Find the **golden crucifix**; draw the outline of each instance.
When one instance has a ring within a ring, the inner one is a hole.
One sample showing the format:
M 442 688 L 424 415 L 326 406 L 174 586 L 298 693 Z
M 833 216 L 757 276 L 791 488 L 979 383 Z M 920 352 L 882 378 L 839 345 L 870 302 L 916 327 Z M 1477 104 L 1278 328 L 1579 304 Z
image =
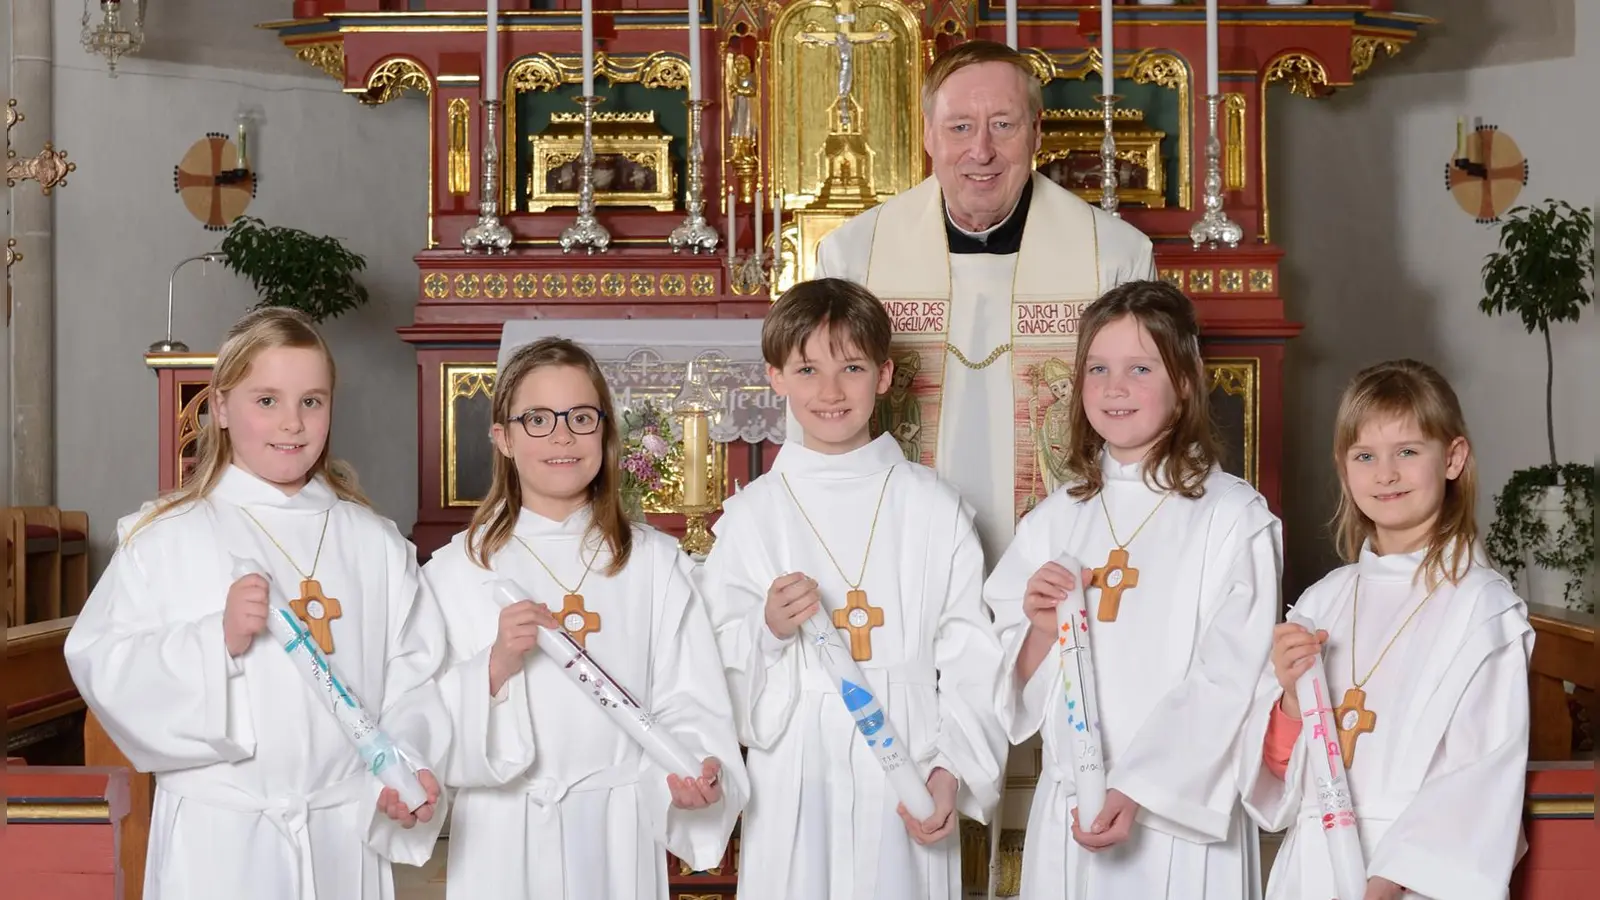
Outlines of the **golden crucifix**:
M 803 32 L 796 37 L 803 44 L 834 47 L 837 51 L 839 62 L 837 97 L 834 106 L 837 112 L 838 133 L 852 133 L 851 111 L 853 84 L 853 53 L 856 44 L 861 44 L 894 41 L 894 34 L 881 30 L 857 32 L 850 30 L 856 19 L 854 12 L 855 0 L 834 0 L 836 32 Z

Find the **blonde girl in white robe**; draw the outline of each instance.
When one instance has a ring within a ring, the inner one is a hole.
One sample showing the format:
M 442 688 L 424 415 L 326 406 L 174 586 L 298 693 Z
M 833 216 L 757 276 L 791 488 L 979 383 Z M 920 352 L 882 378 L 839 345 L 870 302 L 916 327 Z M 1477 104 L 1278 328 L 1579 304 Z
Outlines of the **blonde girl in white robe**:
M 143 896 L 147 900 L 392 898 L 391 862 L 421 865 L 430 857 L 444 815 L 432 769 L 449 743 L 449 724 L 434 679 L 446 656 L 437 607 L 420 580 L 413 549 L 392 523 L 372 510 L 349 473 L 329 458 L 334 363 L 326 345 L 303 314 L 273 307 L 248 314 L 230 330 L 217 356 L 196 466 L 181 489 L 118 523 L 119 547 L 65 642 L 65 659 L 88 706 L 136 769 L 157 775 Z M 266 631 L 268 581 L 259 575 L 232 578 L 234 555 L 262 564 L 286 598 L 298 597 L 309 579 L 338 604 L 328 659 L 417 771 L 429 802 L 413 813 L 367 771 L 343 730 Z
M 1368 880 L 1364 899 L 1502 900 L 1522 849 L 1521 824 L 1529 723 L 1527 672 L 1533 639 L 1525 605 L 1503 578 L 1485 563 L 1477 541 L 1475 463 L 1458 399 L 1442 375 L 1423 363 L 1401 359 L 1364 369 L 1348 385 L 1338 411 L 1333 458 L 1342 484 L 1336 527 L 1339 551 L 1347 563 L 1308 589 L 1293 608 L 1320 626 L 1315 637 L 1298 625 L 1280 624 L 1240 748 L 1245 806 L 1263 829 L 1288 831 L 1267 884 L 1268 900 L 1335 895 L 1328 845 L 1320 824 L 1318 765 L 1301 740 L 1301 711 L 1293 686 L 1322 650 L 1339 735 L 1331 736 L 1345 760 Z
M 748 789 L 712 631 L 691 578 L 692 564 L 668 535 L 628 521 L 622 506 L 619 420 L 600 367 L 582 347 L 552 337 L 521 348 L 502 366 L 495 395 L 491 436 L 496 450 L 491 488 L 469 527 L 433 556 L 423 574 L 442 599 L 452 662 L 441 683 L 456 729 L 445 780 L 456 792 L 445 894 L 472 900 L 599 900 L 667 898 L 666 849 L 697 871 L 719 866 Z M 662 771 L 536 643 L 537 628 L 569 627 L 594 658 L 687 749 L 703 761 L 699 776 L 686 779 Z M 532 596 L 503 606 L 493 586 L 501 577 L 512 580 Z
M 984 587 L 1006 655 L 997 699 L 999 716 L 1015 744 L 1043 731 L 1044 760 L 1029 815 L 1020 891 L 1026 900 L 1096 897 L 1233 900 L 1260 895 L 1255 827 L 1237 811 L 1233 742 L 1248 710 L 1279 606 L 1281 526 L 1257 490 L 1219 468 L 1193 306 L 1179 290 L 1160 282 L 1129 282 L 1108 292 L 1086 308 L 1080 321 L 1067 463 L 1073 479 L 1028 514 Z M 1055 653 L 1056 607 L 1077 582 L 1091 580 L 1091 571 L 1070 572 L 1056 561 L 1065 552 L 1087 567 L 1100 567 L 1120 547 L 1137 573 L 1109 581 L 1116 597 L 1098 579 L 1086 591 L 1108 791 L 1105 806 L 1095 822 L 1080 822 L 1062 682 Z

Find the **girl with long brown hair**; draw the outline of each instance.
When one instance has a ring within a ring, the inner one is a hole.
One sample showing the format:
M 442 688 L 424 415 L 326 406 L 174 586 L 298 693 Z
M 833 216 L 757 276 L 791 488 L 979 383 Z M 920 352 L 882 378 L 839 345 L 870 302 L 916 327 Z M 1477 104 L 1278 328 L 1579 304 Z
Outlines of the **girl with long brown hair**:
M 1347 386 L 1336 417 L 1333 460 L 1341 482 L 1335 541 L 1345 563 L 1302 594 L 1293 611 L 1318 626 L 1314 634 L 1298 623 L 1278 625 L 1242 745 L 1246 807 L 1263 828 L 1289 831 L 1266 888 L 1269 900 L 1333 895 L 1335 888 L 1319 815 L 1317 774 L 1335 758 L 1346 767 L 1368 879 L 1364 900 L 1393 900 L 1402 896 L 1479 898 L 1504 897 L 1517 858 L 1529 724 L 1527 669 L 1533 638 L 1525 606 L 1505 579 L 1488 566 L 1477 542 L 1475 460 L 1457 396 L 1443 376 L 1425 363 L 1400 359 L 1365 368 Z M 1304 749 L 1295 683 L 1322 654 L 1336 733 L 1315 756 Z
M 390 861 L 419 865 L 430 857 L 443 816 L 431 768 L 449 743 L 449 722 L 434 681 L 445 655 L 437 608 L 420 581 L 412 547 L 393 524 L 370 509 L 349 471 L 329 458 L 335 366 L 328 348 L 305 315 L 268 307 L 248 314 L 231 329 L 217 355 L 195 468 L 179 490 L 118 523 L 120 545 L 66 640 L 65 655 L 81 695 L 134 767 L 157 775 L 144 896 L 220 896 L 244 900 L 304 896 L 379 898 L 391 894 Z M 340 675 L 394 739 L 428 793 L 428 803 L 412 811 L 367 771 L 336 720 L 304 686 L 284 650 L 265 638 L 270 578 Z M 266 572 L 234 579 L 231 562 L 237 556 Z
M 1180 290 L 1158 281 L 1121 284 L 1087 306 L 1081 317 L 1071 395 L 1071 419 L 1065 467 L 1072 478 L 1025 517 L 984 588 L 1007 654 L 1002 669 L 998 712 L 1015 744 L 1042 732 L 1046 764 L 1033 798 L 1022 878 L 1022 897 L 1082 900 L 1087 883 L 1095 896 L 1213 900 L 1252 896 L 1259 883 L 1255 828 L 1235 812 L 1233 736 L 1246 716 L 1278 609 L 1281 545 L 1280 525 L 1251 484 L 1221 470 L 1207 402 L 1208 393 L 1194 308 Z M 1085 586 L 1108 789 L 1104 808 L 1092 822 L 1077 819 L 1074 759 L 1062 675 L 1052 653 L 1057 635 L 1057 606 L 1081 581 Z
M 490 436 L 496 454 L 491 487 L 468 528 L 432 557 L 423 575 L 442 599 L 452 663 L 440 682 L 456 728 L 445 781 L 459 789 L 452 825 L 446 896 L 479 900 L 562 896 L 571 900 L 666 896 L 665 848 L 698 870 L 718 865 L 748 789 L 710 622 L 691 578 L 692 564 L 669 536 L 627 519 L 621 498 L 621 435 L 612 396 L 598 362 L 569 339 L 546 338 L 520 348 L 501 366 L 495 390 Z M 678 740 L 703 760 L 701 776 L 687 779 L 660 770 L 552 660 L 535 648 L 538 628 L 564 628 Z M 502 606 L 494 584 L 510 579 L 531 596 Z

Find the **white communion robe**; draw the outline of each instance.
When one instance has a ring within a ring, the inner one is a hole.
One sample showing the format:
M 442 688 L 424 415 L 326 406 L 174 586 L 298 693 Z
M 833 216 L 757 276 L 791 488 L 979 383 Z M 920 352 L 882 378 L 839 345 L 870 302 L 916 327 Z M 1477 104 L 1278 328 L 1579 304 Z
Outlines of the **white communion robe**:
M 448 806 L 442 797 L 431 822 L 404 829 L 377 809 L 380 781 L 366 772 L 357 751 L 281 647 L 264 631 L 239 657 L 229 657 L 223 640 L 223 613 L 235 554 L 263 564 L 286 601 L 298 597 L 301 578 L 286 557 L 313 574 L 327 596 L 339 600 L 341 615 L 332 621 L 332 666 L 414 765 L 438 773 L 450 739 L 450 724 L 434 680 L 445 659 L 444 629 L 434 599 L 420 579 L 413 548 L 390 521 L 363 505 L 340 500 L 319 476 L 292 496 L 232 466 L 206 499 L 179 507 L 128 537 L 138 514 L 119 521 L 119 547 L 68 636 L 64 655 L 86 703 L 136 769 L 157 775 L 143 896 L 149 900 L 312 900 L 386 900 L 393 896 L 390 861 L 419 866 L 430 858 Z M 326 540 L 317 553 L 326 514 Z
M 991 704 L 1000 652 L 981 601 L 982 555 L 969 515 L 955 492 L 929 469 L 907 461 L 892 438 L 884 434 L 865 447 L 840 455 L 821 454 L 794 443 L 784 444 L 770 471 L 727 500 L 704 572 L 706 593 L 729 681 L 741 741 L 747 746 L 752 795 L 742 825 L 739 896 L 768 900 L 953 900 L 961 895 L 959 829 L 931 848 L 914 844 L 896 810 L 899 800 L 853 722 L 815 649 L 800 637 L 780 641 L 765 624 L 765 601 L 769 585 L 782 575 L 799 571 L 817 580 L 828 616 L 845 603 L 848 586 L 828 557 L 829 550 L 853 581 L 866 566 L 861 586 L 869 604 L 882 610 L 883 624 L 871 631 L 871 658 L 858 663 L 924 779 L 940 766 L 958 779 L 957 809 L 986 822 L 997 803 L 1006 745 Z M 826 551 L 785 487 L 784 477 L 826 543 Z
M 447 897 L 476 900 L 601 900 L 667 898 L 666 848 L 697 871 L 719 866 L 748 791 L 724 679 L 706 612 L 691 580 L 691 562 L 673 539 L 649 527 L 635 526 L 632 554 L 621 574 L 605 575 L 611 554 L 584 537 L 591 518 L 587 506 L 560 523 L 522 509 L 512 539 L 491 558 L 492 571 L 481 568 L 468 557 L 465 531 L 432 557 L 423 573 L 440 599 L 449 634 L 451 664 L 440 682 L 457 732 L 445 775 L 456 792 L 447 869 Z M 492 591 L 495 578 L 509 577 L 559 616 L 566 592 L 537 560 L 584 597 L 584 609 L 599 615 L 599 629 L 585 635 L 586 651 L 696 758 L 716 757 L 721 763 L 722 800 L 698 811 L 672 807 L 666 775 L 548 655 L 535 648 L 496 698 L 490 697 L 488 665 L 502 604 Z
M 1023 900 L 1082 900 L 1087 897 L 1235 900 L 1260 896 L 1257 831 L 1238 807 L 1234 745 L 1268 654 L 1280 596 L 1281 526 L 1259 493 L 1244 481 L 1213 468 L 1201 498 L 1191 500 L 1173 493 L 1133 538 L 1162 497 L 1142 477 L 1142 464 L 1124 466 L 1103 454 L 1105 504 L 1137 574 L 1137 585 L 1123 592 L 1115 621 L 1099 622 L 1100 588 L 1088 589 L 1089 624 L 1108 788 L 1119 790 L 1142 806 L 1127 843 L 1091 854 L 1072 839 L 1070 812 L 1076 800 L 1059 665 L 1053 651 L 1025 684 L 1018 684 L 1015 664 L 1030 625 L 1022 612 L 1026 582 L 1041 566 L 1068 552 L 1090 569 L 1104 564 L 1115 545 L 1099 497 L 1077 502 L 1061 489 L 1021 521 L 1015 540 L 985 584 L 1005 654 L 997 698 L 998 713 L 1014 744 L 1042 732 L 1045 755 L 1026 830 L 1021 889 Z
M 1072 369 L 1077 339 L 1077 319 L 1086 304 L 1121 282 L 1157 278 L 1151 241 L 1133 227 L 1035 174 L 1020 251 L 1012 254 L 948 253 L 944 207 L 934 178 L 835 228 L 818 246 L 816 277 L 840 277 L 867 286 L 891 307 L 898 367 L 909 353 L 920 356 L 918 380 L 912 384 L 924 404 L 938 408 L 923 413 L 921 463 L 932 465 L 974 509 L 976 525 L 988 560 L 997 560 L 1011 540 L 1018 517 L 1050 493 L 1045 475 L 1039 471 L 1034 438 L 1054 397 L 1037 372 L 1043 362 L 1056 358 Z M 929 299 L 941 304 L 948 298 L 948 320 L 893 313 L 904 304 Z M 938 343 L 955 349 L 976 365 L 998 348 L 1010 348 L 981 370 L 967 367 Z M 799 428 L 790 416 L 788 441 L 800 441 Z M 891 228 L 878 227 L 886 209 L 896 221 Z
M 1358 572 L 1361 592 L 1354 609 L 1356 678 L 1366 676 L 1391 638 L 1395 644 L 1365 684 L 1365 708 L 1375 713 L 1374 730 L 1359 735 L 1347 776 L 1369 876 L 1381 876 L 1409 889 L 1405 896 L 1438 900 L 1503 900 L 1522 847 L 1521 827 L 1529 732 L 1528 669 L 1534 637 L 1525 606 L 1502 576 L 1486 566 L 1475 564 L 1459 584 L 1442 583 L 1403 632 L 1396 631 L 1428 593 L 1423 579 L 1416 578 L 1424 553 L 1377 556 L 1364 547 L 1358 563 L 1339 568 L 1311 587 L 1293 608 L 1330 633 L 1323 658 L 1335 708 L 1352 685 L 1352 597 Z M 1289 830 L 1268 881 L 1268 900 L 1331 896 L 1335 884 L 1323 834 L 1313 766 L 1302 741 L 1297 741 L 1283 781 L 1262 764 L 1264 739 L 1273 707 L 1283 694 L 1269 666 L 1263 673 L 1255 704 L 1239 746 L 1244 805 L 1263 829 Z

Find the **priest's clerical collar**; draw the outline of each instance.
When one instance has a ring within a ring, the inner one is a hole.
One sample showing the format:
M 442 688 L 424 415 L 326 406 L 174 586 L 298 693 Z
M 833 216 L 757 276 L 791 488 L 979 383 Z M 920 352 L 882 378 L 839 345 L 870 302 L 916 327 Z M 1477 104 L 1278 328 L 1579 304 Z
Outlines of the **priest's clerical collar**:
M 1033 190 L 1031 176 L 1025 183 L 1022 193 L 1010 214 L 998 224 L 982 232 L 970 232 L 961 228 L 952 221 L 946 206 L 946 230 L 949 252 L 953 254 L 981 254 L 1009 255 L 1019 252 L 1024 227 L 1030 205 Z

